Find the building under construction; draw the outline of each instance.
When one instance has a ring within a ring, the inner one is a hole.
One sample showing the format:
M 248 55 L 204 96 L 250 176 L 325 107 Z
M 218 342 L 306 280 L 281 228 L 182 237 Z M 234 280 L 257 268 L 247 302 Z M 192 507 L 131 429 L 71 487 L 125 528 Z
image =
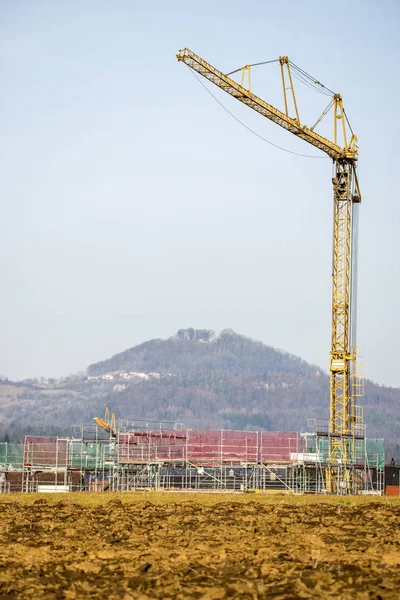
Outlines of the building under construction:
M 185 428 L 182 423 L 136 421 L 122 418 L 111 426 L 100 419 L 102 424 L 81 425 L 73 428 L 71 437 L 43 437 L 26 435 L 24 445 L 0 444 L 0 484 L 2 492 L 137 491 L 154 490 L 177 491 L 249 491 L 303 493 L 329 493 L 329 428 L 324 429 L 322 423 L 310 422 L 310 431 L 301 435 L 295 432 L 275 431 L 198 430 Z M 351 466 L 351 477 L 343 479 L 343 487 L 337 494 L 384 494 L 384 441 L 363 438 L 351 439 L 354 462 Z

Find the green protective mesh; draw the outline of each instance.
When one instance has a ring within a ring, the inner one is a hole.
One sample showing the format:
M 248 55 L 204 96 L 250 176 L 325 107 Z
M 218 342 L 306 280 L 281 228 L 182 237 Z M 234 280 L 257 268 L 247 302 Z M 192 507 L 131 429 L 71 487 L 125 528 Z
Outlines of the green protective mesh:
M 112 467 L 117 455 L 116 447 L 115 443 L 104 443 L 104 444 L 92 442 L 71 442 L 70 449 L 69 464 L 72 469 L 96 470 L 110 469 Z
M 23 467 L 24 445 L 22 444 L 18 444 L 0 443 L 0 466 L 7 469 L 12 468 L 19 469 Z
M 366 439 L 365 441 L 361 440 L 349 441 L 349 444 L 354 444 L 354 454 L 356 463 L 361 464 L 367 463 L 369 467 L 374 467 L 383 468 L 385 464 L 385 456 L 384 439 Z M 317 446 L 319 451 L 319 462 L 324 463 L 328 462 L 329 450 L 329 442 L 327 438 L 321 438 L 313 440 L 309 440 L 309 444 L 306 453 L 313 454 L 317 452 Z
M 366 439 L 366 450 L 368 463 L 370 467 L 374 467 L 383 468 L 385 464 L 385 456 L 384 439 Z

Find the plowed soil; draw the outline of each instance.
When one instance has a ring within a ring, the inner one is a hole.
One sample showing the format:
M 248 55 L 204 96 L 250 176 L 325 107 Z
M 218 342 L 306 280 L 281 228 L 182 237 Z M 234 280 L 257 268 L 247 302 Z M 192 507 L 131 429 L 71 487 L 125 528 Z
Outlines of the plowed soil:
M 189 600 L 319 598 L 382 600 L 400 599 L 400 501 L 384 499 L 323 499 L 315 497 L 209 494 L 126 494 L 11 495 L 0 497 L 0 598 L 67 599 L 89 598 L 150 600 L 155 598 Z

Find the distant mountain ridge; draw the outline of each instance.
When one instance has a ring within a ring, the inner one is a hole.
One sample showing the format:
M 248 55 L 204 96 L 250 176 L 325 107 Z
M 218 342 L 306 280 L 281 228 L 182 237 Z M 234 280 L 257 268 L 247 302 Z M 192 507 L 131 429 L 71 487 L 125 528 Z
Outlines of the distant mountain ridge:
M 316 366 L 311 365 L 301 359 L 229 330 L 224 330 L 217 336 L 213 330 L 188 328 L 179 330 L 172 338 L 150 340 L 89 366 L 86 374 L 71 376 L 62 381 L 34 382 L 0 382 L 0 435 L 19 437 L 29 428 L 40 428 L 43 435 L 48 431 L 63 430 L 72 423 L 90 422 L 94 416 L 102 415 L 105 404 L 109 404 L 119 417 L 180 421 L 191 427 L 205 427 L 238 429 L 305 430 L 308 418 L 329 419 L 329 376 Z M 363 400 L 368 437 L 384 437 L 389 452 L 400 460 L 400 388 L 389 388 L 367 381 Z

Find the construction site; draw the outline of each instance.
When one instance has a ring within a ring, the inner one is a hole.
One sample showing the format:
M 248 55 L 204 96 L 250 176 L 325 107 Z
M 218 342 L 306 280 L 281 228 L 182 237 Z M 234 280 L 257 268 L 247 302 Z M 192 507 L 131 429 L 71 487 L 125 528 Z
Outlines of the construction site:
M 280 431 L 254 431 L 200 430 L 188 429 L 181 423 L 135 421 L 121 418 L 116 423 L 106 410 L 105 419 L 96 419 L 96 423 L 74 427 L 72 437 L 52 437 L 26 436 L 24 445 L 0 444 L 1 492 L 5 492 L 136 491 L 250 491 L 304 493 L 327 493 L 329 489 L 329 433 L 323 431 L 323 425 L 314 421 L 310 423 L 310 431 L 304 434 Z M 351 441 L 354 460 L 350 477 L 344 478 L 340 494 L 382 494 L 384 490 L 384 441 L 353 437 Z
M 186 48 L 177 53 L 178 61 L 234 98 L 325 154 L 333 161 L 333 238 L 329 421 L 313 420 L 305 433 L 278 431 L 190 430 L 179 423 L 153 423 L 116 419 L 106 411 L 105 419 L 95 419 L 95 424 L 78 426 L 71 437 L 59 438 L 26 436 L 24 444 L 19 446 L 1 445 L 2 491 L 85 491 L 186 490 L 285 491 L 294 493 L 379 494 L 384 493 L 384 440 L 367 439 L 362 406 L 358 404 L 358 398 L 363 396 L 363 375 L 357 347 L 357 288 L 358 224 L 361 196 L 357 174 L 358 142 L 343 106 L 342 97 L 317 81 L 284 56 L 272 61 L 247 65 L 225 74 Z M 278 63 L 282 82 L 284 111 L 279 110 L 254 94 L 251 87 L 250 69 L 270 63 Z M 311 128 L 301 123 L 293 82 L 293 78 L 328 97 L 328 105 Z M 315 130 L 330 111 L 333 116 L 333 141 L 325 137 Z M 236 73 L 242 78 L 240 84 L 230 77 Z

